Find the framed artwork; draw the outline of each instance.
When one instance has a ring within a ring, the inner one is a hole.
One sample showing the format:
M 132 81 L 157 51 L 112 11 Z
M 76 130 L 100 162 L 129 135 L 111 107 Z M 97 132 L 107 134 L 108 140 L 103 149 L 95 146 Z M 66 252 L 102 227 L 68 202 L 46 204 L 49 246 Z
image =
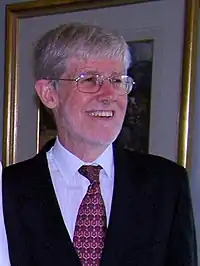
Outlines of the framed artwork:
M 128 96 L 128 103 L 127 110 L 125 118 L 122 129 L 119 136 L 118 141 L 122 146 L 122 147 L 130 150 L 134 150 L 145 153 L 149 152 L 150 131 L 151 107 L 152 76 L 153 56 L 153 40 L 142 40 L 144 41 L 128 42 L 132 57 L 132 63 L 128 71 L 128 75 L 132 77 L 136 83 L 136 87 Z
M 138 90 L 130 98 L 131 107 L 127 111 L 127 115 L 122 132 L 121 143 L 129 148 L 160 155 L 178 162 L 186 166 L 188 160 L 190 145 L 190 130 L 192 122 L 192 101 L 194 86 L 197 20 L 198 16 L 198 0 L 167 0 L 153 1 L 121 0 L 105 1 L 64 0 L 60 1 L 37 1 L 6 5 L 6 46 L 5 85 L 3 153 L 3 164 L 8 165 L 29 158 L 39 151 L 42 142 L 56 133 L 49 130 L 42 141 L 42 130 L 48 130 L 47 123 L 42 113 L 42 109 L 36 104 L 36 97 L 34 89 L 34 77 L 32 69 L 32 52 L 35 43 L 43 33 L 61 24 L 75 21 L 99 24 L 108 29 L 117 30 L 128 42 L 136 58 L 135 63 L 129 71 L 136 79 L 143 76 L 143 82 L 148 82 L 149 89 L 145 91 L 145 88 Z M 144 56 L 144 47 L 151 50 L 150 57 L 136 59 L 143 46 L 140 56 Z M 148 93 L 141 97 L 140 92 Z M 143 106 L 142 99 L 147 101 Z

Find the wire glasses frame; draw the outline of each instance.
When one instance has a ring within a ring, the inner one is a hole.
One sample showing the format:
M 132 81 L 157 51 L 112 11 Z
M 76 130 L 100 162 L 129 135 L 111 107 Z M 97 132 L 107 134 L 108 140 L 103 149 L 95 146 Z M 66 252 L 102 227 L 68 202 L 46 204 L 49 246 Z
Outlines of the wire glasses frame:
M 125 95 L 130 93 L 133 88 L 135 88 L 135 82 L 132 77 L 125 75 L 116 76 L 110 77 L 105 77 L 98 74 L 82 74 L 76 78 L 71 78 L 73 79 L 67 78 L 62 78 L 58 79 L 54 78 L 50 78 L 47 80 L 56 81 L 73 81 L 77 83 L 77 88 L 80 92 L 85 93 L 89 93 L 91 94 L 96 93 L 101 90 L 100 89 L 106 79 L 110 84 L 111 84 L 116 91 L 117 91 L 118 95 Z

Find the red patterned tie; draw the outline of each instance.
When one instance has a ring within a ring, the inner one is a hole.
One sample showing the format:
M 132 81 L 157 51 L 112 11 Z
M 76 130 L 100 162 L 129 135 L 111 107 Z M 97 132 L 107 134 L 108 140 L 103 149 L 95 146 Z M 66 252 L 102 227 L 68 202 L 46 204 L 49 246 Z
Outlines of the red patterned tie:
M 100 189 L 99 178 L 99 173 L 101 169 L 101 166 L 93 166 L 82 166 L 79 170 L 80 173 L 87 178 L 90 182 L 87 192 L 82 201 L 78 212 L 73 240 L 74 246 L 81 261 L 83 266 L 98 266 L 100 263 L 107 228 L 106 227 L 106 215 L 105 208 L 103 200 Z

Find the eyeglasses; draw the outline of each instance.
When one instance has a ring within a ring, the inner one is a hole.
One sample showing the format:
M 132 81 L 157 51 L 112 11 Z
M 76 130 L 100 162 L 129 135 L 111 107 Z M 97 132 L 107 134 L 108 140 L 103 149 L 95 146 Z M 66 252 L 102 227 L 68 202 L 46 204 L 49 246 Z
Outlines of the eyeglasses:
M 55 79 L 55 78 L 48 80 L 55 81 L 75 81 L 77 84 L 77 88 L 80 92 L 85 93 L 96 93 L 99 91 L 105 80 L 108 80 L 110 84 L 111 84 L 118 94 L 119 95 L 125 95 L 130 93 L 133 88 L 135 88 L 135 83 L 133 79 L 131 77 L 124 75 L 109 77 L 104 77 L 98 74 L 82 74 L 76 78 L 72 79 L 63 78 L 59 79 Z

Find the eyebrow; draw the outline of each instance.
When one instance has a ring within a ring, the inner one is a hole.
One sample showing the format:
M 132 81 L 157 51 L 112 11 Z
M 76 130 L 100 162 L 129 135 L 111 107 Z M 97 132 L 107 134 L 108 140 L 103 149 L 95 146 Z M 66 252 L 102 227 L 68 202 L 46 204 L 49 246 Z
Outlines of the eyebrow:
M 103 74 L 99 72 L 94 70 L 88 70 L 90 71 L 85 71 L 81 73 L 80 72 L 80 76 L 82 74 L 92 74 L 97 75 L 95 74 L 101 75 Z M 113 72 L 107 76 L 119 76 L 124 74 L 125 73 Z

